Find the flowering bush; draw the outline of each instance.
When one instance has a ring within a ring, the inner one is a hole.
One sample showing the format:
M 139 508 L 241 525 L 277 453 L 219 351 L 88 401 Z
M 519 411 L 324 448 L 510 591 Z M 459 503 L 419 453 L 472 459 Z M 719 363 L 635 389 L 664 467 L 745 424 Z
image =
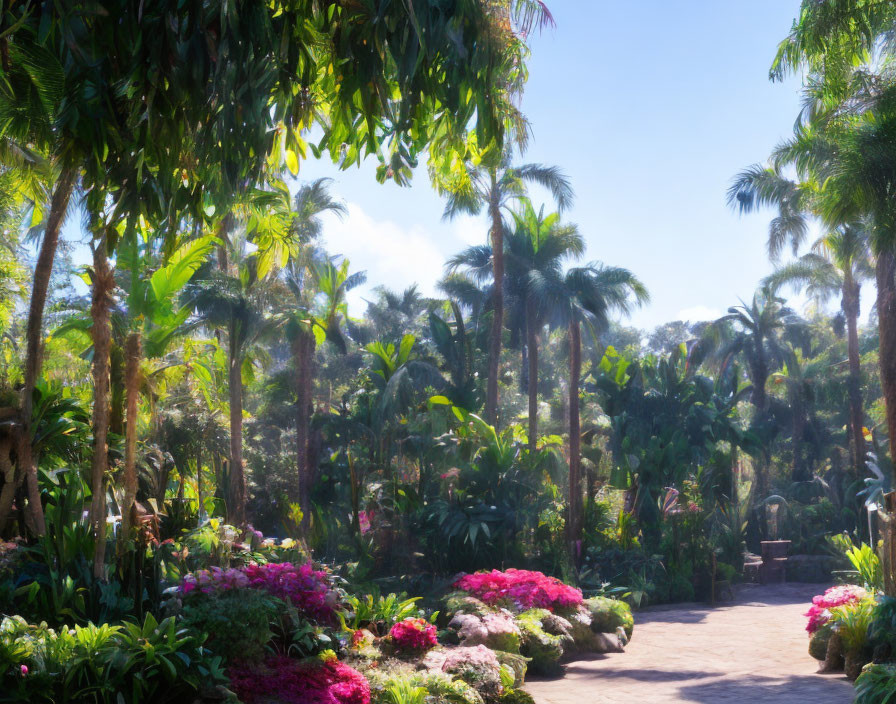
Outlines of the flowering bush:
M 868 598 L 869 594 L 864 588 L 854 585 L 842 585 L 830 588 L 822 595 L 818 595 L 813 598 L 813 605 L 805 615 L 809 619 L 806 628 L 808 633 L 812 634 L 827 623 L 832 617 L 831 609 L 850 604 L 857 603 Z
M 335 597 L 330 588 L 326 573 L 314 570 L 309 562 L 302 565 L 286 563 L 251 564 L 241 568 L 199 570 L 184 577 L 180 586 L 180 592 L 185 596 L 198 591 L 204 594 L 209 594 L 241 588 L 249 588 L 264 591 L 271 595 L 290 602 L 302 613 L 322 623 L 333 623 L 335 619 Z
M 390 636 L 395 646 L 399 651 L 421 653 L 429 650 L 438 645 L 436 627 L 422 618 L 408 618 L 393 625 L 390 631 Z
M 565 584 L 559 580 L 535 571 L 509 569 L 504 572 L 496 570 L 465 575 L 455 582 L 454 587 L 468 592 L 490 605 L 501 603 L 512 605 L 518 610 L 522 611 L 534 608 L 574 607 L 583 602 L 582 591 Z
M 228 669 L 232 689 L 244 704 L 256 704 L 273 700 L 285 704 L 370 704 L 370 688 L 368 682 L 359 672 L 335 659 L 298 661 L 284 656 L 275 656 L 267 659 L 262 666 L 238 665 Z

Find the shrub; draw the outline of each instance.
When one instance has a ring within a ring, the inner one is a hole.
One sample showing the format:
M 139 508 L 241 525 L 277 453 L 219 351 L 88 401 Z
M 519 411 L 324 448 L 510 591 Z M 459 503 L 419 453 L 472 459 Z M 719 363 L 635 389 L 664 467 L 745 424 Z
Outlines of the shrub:
M 592 620 L 591 627 L 594 632 L 607 633 L 615 633 L 618 627 L 622 627 L 629 639 L 633 636 L 634 618 L 630 607 L 626 602 L 598 596 L 587 600 L 584 603 L 591 615 Z
M 393 668 L 386 671 L 378 668 L 370 670 L 368 674 L 374 699 L 376 703 L 390 702 L 391 692 L 401 688 L 401 683 L 410 688 L 423 688 L 428 694 L 427 704 L 483 704 L 483 700 L 477 690 L 460 679 L 456 679 L 445 672 L 432 670 L 414 671 L 406 664 L 397 669 Z
M 100 704 L 136 704 L 192 701 L 202 692 L 226 681 L 220 657 L 214 656 L 202 646 L 201 641 L 176 625 L 173 617 L 158 622 L 149 614 L 143 624 L 127 623 L 121 626 L 91 624 L 55 631 L 44 625 L 30 625 L 20 617 L 4 618 L 0 624 L 0 691 L 12 701 L 65 703 L 88 701 Z
M 282 704 L 369 704 L 371 699 L 369 683 L 359 672 L 332 657 L 328 659 L 313 659 L 301 661 L 282 656 L 272 656 L 259 665 L 248 663 L 234 665 L 228 668 L 232 689 L 244 704 L 261 704 L 272 700 Z
M 808 649 L 810 656 L 819 661 L 823 661 L 827 659 L 828 644 L 833 633 L 833 627 L 831 623 L 826 623 L 811 634 Z
M 896 700 L 896 664 L 872 664 L 865 667 L 855 683 L 855 704 L 884 704 Z
M 248 661 L 261 660 L 265 653 L 265 648 L 275 636 L 271 627 L 277 621 L 286 606 L 282 601 L 267 594 L 246 588 L 221 591 L 207 595 L 201 592 L 195 592 L 185 598 L 181 617 L 184 625 L 206 635 L 209 648 L 229 661 L 235 658 Z
M 389 634 L 396 649 L 401 652 L 411 654 L 422 654 L 438 645 L 436 627 L 422 618 L 409 618 L 393 625 Z
M 468 592 L 489 605 L 503 604 L 518 611 L 523 611 L 534 608 L 542 608 L 575 607 L 583 601 L 581 591 L 567 585 L 555 578 L 547 576 L 540 572 L 511 569 L 502 572 L 496 570 L 465 575 L 454 583 L 455 588 Z
M 806 630 L 812 634 L 831 619 L 831 610 L 844 605 L 857 602 L 867 598 L 869 593 L 863 588 L 853 585 L 842 585 L 829 588 L 823 595 L 818 595 L 813 598 L 813 604 L 805 615 L 808 619 Z
M 845 661 L 846 675 L 851 679 L 856 679 L 862 667 L 870 658 L 866 658 L 866 647 L 868 643 L 868 631 L 873 619 L 875 603 L 873 599 L 865 599 L 855 602 L 848 602 L 831 610 L 831 621 L 842 644 Z
M 236 589 L 250 588 L 262 591 L 289 602 L 305 615 L 321 623 L 332 624 L 336 622 L 335 611 L 336 602 L 335 593 L 330 588 L 326 572 L 313 570 L 313 565 L 309 562 L 298 566 L 291 563 L 268 563 L 263 565 L 251 564 L 241 568 L 222 569 L 214 566 L 208 570 L 199 570 L 184 577 L 180 586 L 180 593 L 186 596 L 198 591 L 204 594 L 211 594 Z

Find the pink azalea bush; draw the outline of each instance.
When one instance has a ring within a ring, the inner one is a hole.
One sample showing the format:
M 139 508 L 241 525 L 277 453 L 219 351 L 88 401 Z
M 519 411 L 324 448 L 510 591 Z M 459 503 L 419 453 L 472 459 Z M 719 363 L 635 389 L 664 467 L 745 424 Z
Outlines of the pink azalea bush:
M 460 678 L 468 684 L 474 687 L 485 699 L 490 700 L 497 698 L 502 692 L 503 688 L 501 682 L 501 666 L 493 650 L 483 645 L 478 645 L 471 647 L 459 647 L 450 649 L 442 665 L 442 671 Z
M 554 609 L 560 607 L 574 607 L 582 603 L 583 597 L 580 590 L 567 585 L 557 579 L 536 571 L 519 570 L 511 568 L 503 572 L 496 570 L 465 575 L 454 583 L 455 588 L 468 592 L 490 606 L 501 603 L 512 604 L 521 611 L 536 608 Z
M 261 665 L 237 665 L 229 667 L 230 687 L 244 704 L 260 704 L 264 702 L 275 701 L 285 704 L 370 704 L 371 695 L 369 683 L 359 672 L 333 658 L 325 661 L 299 661 L 283 656 L 272 656 Z
M 813 605 L 805 615 L 808 619 L 806 629 L 808 633 L 812 634 L 826 624 L 832 616 L 831 609 L 848 604 L 855 603 L 868 598 L 869 594 L 864 588 L 854 585 L 841 585 L 829 588 L 823 595 L 818 595 L 813 598 Z
M 390 636 L 396 648 L 400 651 L 412 653 L 421 653 L 429 650 L 437 645 L 437 631 L 434 625 L 421 618 L 408 618 L 400 622 L 394 624 L 390 630 Z
M 180 592 L 185 596 L 197 591 L 206 594 L 241 588 L 259 589 L 290 603 L 306 615 L 322 623 L 334 623 L 336 600 L 325 572 L 316 570 L 310 562 L 300 565 L 285 563 L 251 564 L 241 568 L 198 570 L 185 576 L 180 586 Z

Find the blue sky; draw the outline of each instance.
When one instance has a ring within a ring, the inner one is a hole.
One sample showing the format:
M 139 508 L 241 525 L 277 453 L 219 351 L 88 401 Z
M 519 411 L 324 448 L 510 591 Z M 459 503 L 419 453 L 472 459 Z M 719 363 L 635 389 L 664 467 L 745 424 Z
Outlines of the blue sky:
M 578 224 L 589 245 L 586 257 L 630 268 L 648 284 L 653 302 L 633 317 L 633 323 L 648 328 L 672 319 L 714 317 L 742 297 L 750 297 L 759 279 L 771 270 L 764 248 L 769 212 L 740 217 L 726 206 L 725 193 L 733 175 L 750 163 L 763 160 L 778 141 L 789 134 L 799 107 L 798 80 L 773 85 L 766 76 L 778 42 L 787 34 L 799 5 L 799 0 L 646 0 L 624 3 L 549 0 L 557 26 L 533 38 L 530 77 L 522 107 L 532 123 L 533 135 L 525 160 L 561 166 L 572 181 L 578 197 L 567 218 Z M 397 289 L 417 280 L 428 293 L 440 274 L 443 258 L 470 243 L 485 241 L 486 222 L 472 219 L 451 223 L 441 222 L 442 202 L 430 187 L 423 167 L 410 190 L 374 182 L 372 163 L 343 174 L 319 163 L 305 162 L 301 177 L 335 176 L 334 190 L 349 204 L 351 216 L 341 223 L 327 223 L 329 249 L 348 255 L 354 268 L 367 270 L 371 287 L 381 283 Z
M 533 38 L 529 80 L 522 106 L 534 129 L 526 160 L 561 166 L 571 180 L 578 197 L 567 218 L 577 223 L 588 244 L 587 258 L 630 268 L 648 284 L 653 302 L 633 317 L 632 323 L 647 329 L 671 319 L 710 319 L 752 293 L 759 279 L 771 270 L 764 248 L 769 212 L 742 217 L 728 209 L 724 196 L 732 177 L 742 168 L 765 157 L 791 130 L 799 105 L 798 80 L 773 85 L 766 76 L 778 42 L 788 33 L 800 0 L 643 0 L 623 3 L 548 0 L 557 24 Z M 352 312 L 360 315 L 372 288 L 381 284 L 397 290 L 417 281 L 424 293 L 432 293 L 446 257 L 464 247 L 485 240 L 488 224 L 472 217 L 445 224 L 441 218 L 443 203 L 429 184 L 424 164 L 409 189 L 375 182 L 373 160 L 345 173 L 312 158 L 302 164 L 300 180 L 333 176 L 333 192 L 347 203 L 350 215 L 341 221 L 328 219 L 324 237 L 329 251 L 346 255 L 355 270 L 367 270 L 369 284 L 352 299 Z

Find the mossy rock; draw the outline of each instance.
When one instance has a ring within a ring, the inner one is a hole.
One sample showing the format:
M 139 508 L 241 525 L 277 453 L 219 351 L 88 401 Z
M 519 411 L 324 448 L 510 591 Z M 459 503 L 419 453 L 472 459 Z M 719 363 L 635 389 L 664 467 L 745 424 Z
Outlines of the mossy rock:
M 565 652 L 564 645 L 572 641 L 572 637 L 550 633 L 548 629 L 556 628 L 555 615 L 544 609 L 532 609 L 518 615 L 516 621 L 522 635 L 521 644 L 521 653 L 531 660 L 529 668 L 533 673 L 548 674 L 556 673 L 559 669 L 559 661 Z
M 592 617 L 591 628 L 596 633 L 615 633 L 618 627 L 622 627 L 628 639 L 631 639 L 634 626 L 634 620 L 630 606 L 626 602 L 599 596 L 588 599 L 583 602 Z
M 809 646 L 808 651 L 811 657 L 819 661 L 823 661 L 827 658 L 828 643 L 834 630 L 830 624 L 826 624 L 811 634 L 809 641 Z
M 496 611 L 480 600 L 463 591 L 455 591 L 447 594 L 443 599 L 445 606 L 445 613 L 449 618 L 454 615 L 459 613 L 464 614 L 471 614 L 482 617 L 489 613 Z
M 514 683 L 513 687 L 516 689 L 523 686 L 527 672 L 530 660 L 526 657 L 514 652 L 496 651 L 495 655 L 501 665 L 506 666 L 512 670 L 514 674 Z

